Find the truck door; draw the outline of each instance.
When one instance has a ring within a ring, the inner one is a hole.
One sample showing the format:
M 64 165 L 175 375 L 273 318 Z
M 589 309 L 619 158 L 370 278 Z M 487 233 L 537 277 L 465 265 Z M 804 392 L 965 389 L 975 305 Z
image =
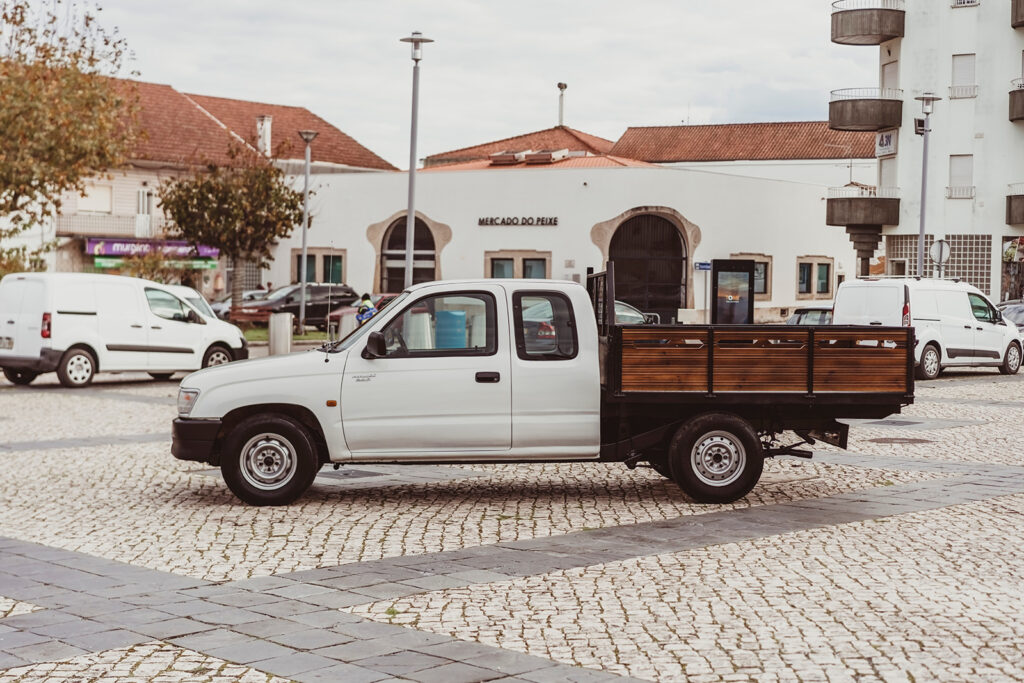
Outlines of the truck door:
M 498 286 L 486 286 L 467 291 L 424 294 L 412 301 L 382 329 L 388 347 L 385 358 L 364 358 L 357 344 L 347 360 L 342 386 L 341 402 L 343 427 L 348 448 L 356 455 L 392 452 L 398 453 L 447 455 L 457 460 L 459 453 L 508 451 L 511 447 L 511 388 L 507 309 L 504 290 Z

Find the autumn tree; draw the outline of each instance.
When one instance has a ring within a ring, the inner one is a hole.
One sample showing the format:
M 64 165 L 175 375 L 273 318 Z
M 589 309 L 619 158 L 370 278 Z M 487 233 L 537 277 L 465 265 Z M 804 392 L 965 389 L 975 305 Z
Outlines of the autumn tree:
M 125 257 L 121 266 L 121 274 L 128 276 L 141 278 L 167 284 L 177 284 L 182 282 L 188 271 L 179 261 L 168 257 L 158 244 L 149 251 Z
M 160 185 L 159 196 L 165 216 L 172 220 L 177 231 L 188 241 L 217 248 L 235 264 L 235 275 L 232 279 L 232 318 L 236 315 L 241 305 L 243 288 L 240 264 L 251 261 L 260 267 L 266 266 L 279 239 L 288 236 L 294 227 L 302 222 L 302 194 L 287 186 L 283 171 L 250 147 L 237 145 L 228 149 L 228 162 L 224 164 L 209 163 L 191 175 L 165 181 Z
M 62 194 L 84 190 L 84 180 L 123 165 L 134 144 L 137 106 L 130 88 L 113 78 L 120 70 L 126 55 L 125 40 L 102 28 L 90 4 L 68 0 L 0 0 L 0 195 L 0 268 L 15 270 L 31 267 L 33 257 L 38 261 L 40 249 L 30 254 L 24 247 L 13 247 L 10 239 L 60 211 Z

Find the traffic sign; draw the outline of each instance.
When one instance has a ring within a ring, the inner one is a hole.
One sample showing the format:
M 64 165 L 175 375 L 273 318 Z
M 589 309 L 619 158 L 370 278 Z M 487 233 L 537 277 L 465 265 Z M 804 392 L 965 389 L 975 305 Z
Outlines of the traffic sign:
M 711 262 L 695 262 L 694 267 L 695 271 L 712 271 L 712 266 Z
M 934 242 L 930 247 L 929 254 L 933 262 L 941 265 L 948 261 L 951 254 L 951 249 L 948 241 L 941 239 Z

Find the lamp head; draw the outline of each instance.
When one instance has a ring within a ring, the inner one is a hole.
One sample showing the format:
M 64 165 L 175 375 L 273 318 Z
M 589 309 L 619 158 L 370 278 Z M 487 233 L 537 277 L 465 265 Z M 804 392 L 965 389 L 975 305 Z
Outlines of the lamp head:
M 431 39 L 423 37 L 422 33 L 418 31 L 414 31 L 410 36 L 400 39 L 401 42 L 411 43 L 412 51 L 412 60 L 418 63 L 422 58 L 422 44 L 435 42 Z
M 914 98 L 922 103 L 922 112 L 927 115 L 932 114 L 934 102 L 943 99 L 937 96 L 932 92 L 926 90 L 921 96 Z
M 308 144 L 312 143 L 314 139 L 318 136 L 318 132 L 309 130 L 301 130 L 297 132 L 303 140 Z

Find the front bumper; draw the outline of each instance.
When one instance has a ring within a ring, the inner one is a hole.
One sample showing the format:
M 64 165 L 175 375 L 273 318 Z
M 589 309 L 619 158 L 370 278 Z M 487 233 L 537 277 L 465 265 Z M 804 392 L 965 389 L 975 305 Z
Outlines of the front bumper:
M 20 356 L 0 357 L 0 367 L 22 370 L 26 370 L 41 373 L 56 371 L 63 353 L 64 352 L 58 350 L 47 348 L 42 348 L 39 356 Z
M 232 348 L 230 350 L 235 361 L 249 359 L 249 353 L 248 342 L 243 337 L 241 340 L 241 347 L 237 348 L 238 349 Z
M 215 452 L 216 439 L 222 424 L 220 419 L 200 419 L 177 418 L 173 421 L 172 436 L 172 454 L 176 459 L 201 462 L 217 465 L 219 460 L 219 453 Z

